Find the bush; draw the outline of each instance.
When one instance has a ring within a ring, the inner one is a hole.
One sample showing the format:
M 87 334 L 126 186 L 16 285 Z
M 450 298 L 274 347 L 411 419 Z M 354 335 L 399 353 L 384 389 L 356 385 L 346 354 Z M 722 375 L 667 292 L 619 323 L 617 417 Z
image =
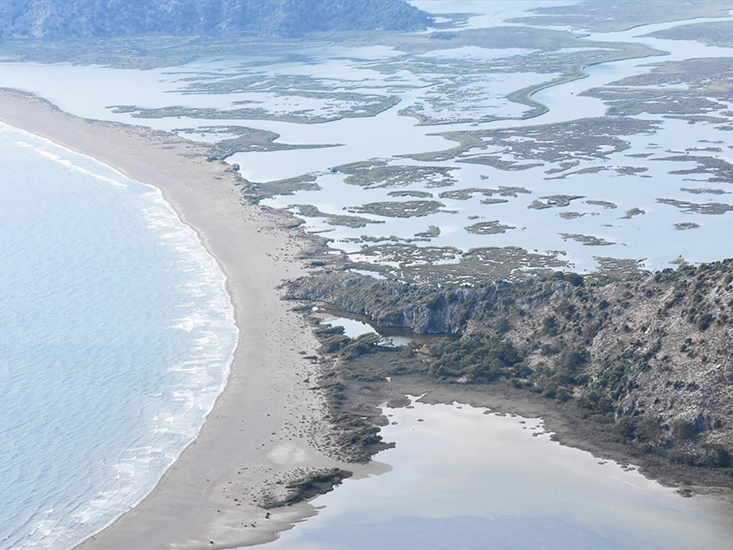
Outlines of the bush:
M 558 331 L 558 327 L 557 320 L 554 316 L 550 316 L 545 318 L 542 323 L 543 327 L 543 331 L 548 335 L 553 336 L 557 335 Z
M 697 323 L 697 327 L 700 331 L 704 331 L 708 329 L 713 321 L 714 317 L 711 313 L 707 313 L 699 317 Z
M 589 355 L 585 352 L 580 352 L 576 350 L 570 350 L 565 352 L 556 360 L 556 367 L 559 372 L 571 374 L 576 373 L 586 362 Z
M 691 440 L 697 437 L 699 431 L 694 423 L 688 421 L 683 419 L 678 419 L 673 422 L 671 427 L 673 436 L 677 439 L 684 440 Z
M 496 336 L 500 336 L 508 332 L 512 328 L 510 324 L 506 318 L 502 318 L 497 321 L 495 328 Z
M 625 440 L 630 441 L 635 439 L 635 435 L 636 427 L 635 423 L 631 417 L 625 416 L 617 421 L 614 427 L 614 431 L 618 434 Z
M 705 465 L 711 467 L 723 467 L 725 468 L 730 467 L 733 462 L 733 458 L 731 455 L 722 445 L 716 443 L 714 444 L 703 445 L 703 448 L 707 451 L 705 461 Z

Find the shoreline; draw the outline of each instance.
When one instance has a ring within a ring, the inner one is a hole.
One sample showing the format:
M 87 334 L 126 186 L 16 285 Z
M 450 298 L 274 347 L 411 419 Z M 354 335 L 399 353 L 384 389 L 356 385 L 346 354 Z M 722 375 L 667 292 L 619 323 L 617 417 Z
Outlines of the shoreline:
M 323 396 L 308 388 L 317 367 L 305 358 L 316 354 L 318 344 L 304 318 L 291 311 L 292 305 L 282 301 L 278 285 L 284 280 L 308 273 L 299 258 L 307 245 L 284 226 L 278 216 L 245 201 L 235 174 L 226 163 L 205 161 L 212 147 L 149 128 L 83 119 L 63 112 L 50 103 L 31 94 L 6 89 L 0 90 L 0 121 L 39 136 L 101 162 L 135 180 L 158 188 L 184 224 L 192 228 L 225 274 L 239 336 L 227 381 L 196 437 L 165 472 L 149 494 L 107 526 L 75 547 L 81 549 L 233 548 L 276 540 L 277 533 L 318 512 L 308 502 L 267 510 L 260 504 L 283 487 L 282 481 L 292 481 L 322 468 L 342 468 L 355 471 L 357 478 L 375 467 L 346 464 L 328 456 L 330 427 L 325 420 L 326 406 Z

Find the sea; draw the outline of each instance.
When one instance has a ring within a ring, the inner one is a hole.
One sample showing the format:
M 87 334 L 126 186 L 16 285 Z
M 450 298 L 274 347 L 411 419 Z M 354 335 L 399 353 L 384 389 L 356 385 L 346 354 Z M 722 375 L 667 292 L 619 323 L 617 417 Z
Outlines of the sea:
M 61 550 L 73 547 L 140 501 L 198 432 L 226 381 L 238 336 L 224 274 L 192 228 L 184 225 L 156 188 L 131 180 L 104 164 L 17 129 L 0 124 L 0 389 L 0 549 L 51 548 Z

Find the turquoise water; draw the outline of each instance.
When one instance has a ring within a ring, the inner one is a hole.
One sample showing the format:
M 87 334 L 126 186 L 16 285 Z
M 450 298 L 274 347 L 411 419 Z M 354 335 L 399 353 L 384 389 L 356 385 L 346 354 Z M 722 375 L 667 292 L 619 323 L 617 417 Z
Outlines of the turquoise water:
M 157 189 L 129 180 L 107 166 L 20 131 L 0 125 L 0 391 L 0 548 L 69 548 L 101 528 L 145 496 L 184 447 L 195 437 L 225 381 L 238 335 L 223 273 L 191 229 L 183 225 Z

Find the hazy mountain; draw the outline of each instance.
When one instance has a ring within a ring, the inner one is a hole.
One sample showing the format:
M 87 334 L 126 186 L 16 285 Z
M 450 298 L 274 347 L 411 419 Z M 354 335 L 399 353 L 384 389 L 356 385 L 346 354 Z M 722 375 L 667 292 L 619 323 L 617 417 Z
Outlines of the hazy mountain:
M 0 39 L 32 39 L 59 40 L 69 38 L 129 36 L 142 35 L 247 34 L 265 36 L 297 36 L 312 32 L 326 31 L 377 30 L 421 30 L 433 20 L 428 14 L 408 4 L 403 0 L 1 0 L 0 5 Z

